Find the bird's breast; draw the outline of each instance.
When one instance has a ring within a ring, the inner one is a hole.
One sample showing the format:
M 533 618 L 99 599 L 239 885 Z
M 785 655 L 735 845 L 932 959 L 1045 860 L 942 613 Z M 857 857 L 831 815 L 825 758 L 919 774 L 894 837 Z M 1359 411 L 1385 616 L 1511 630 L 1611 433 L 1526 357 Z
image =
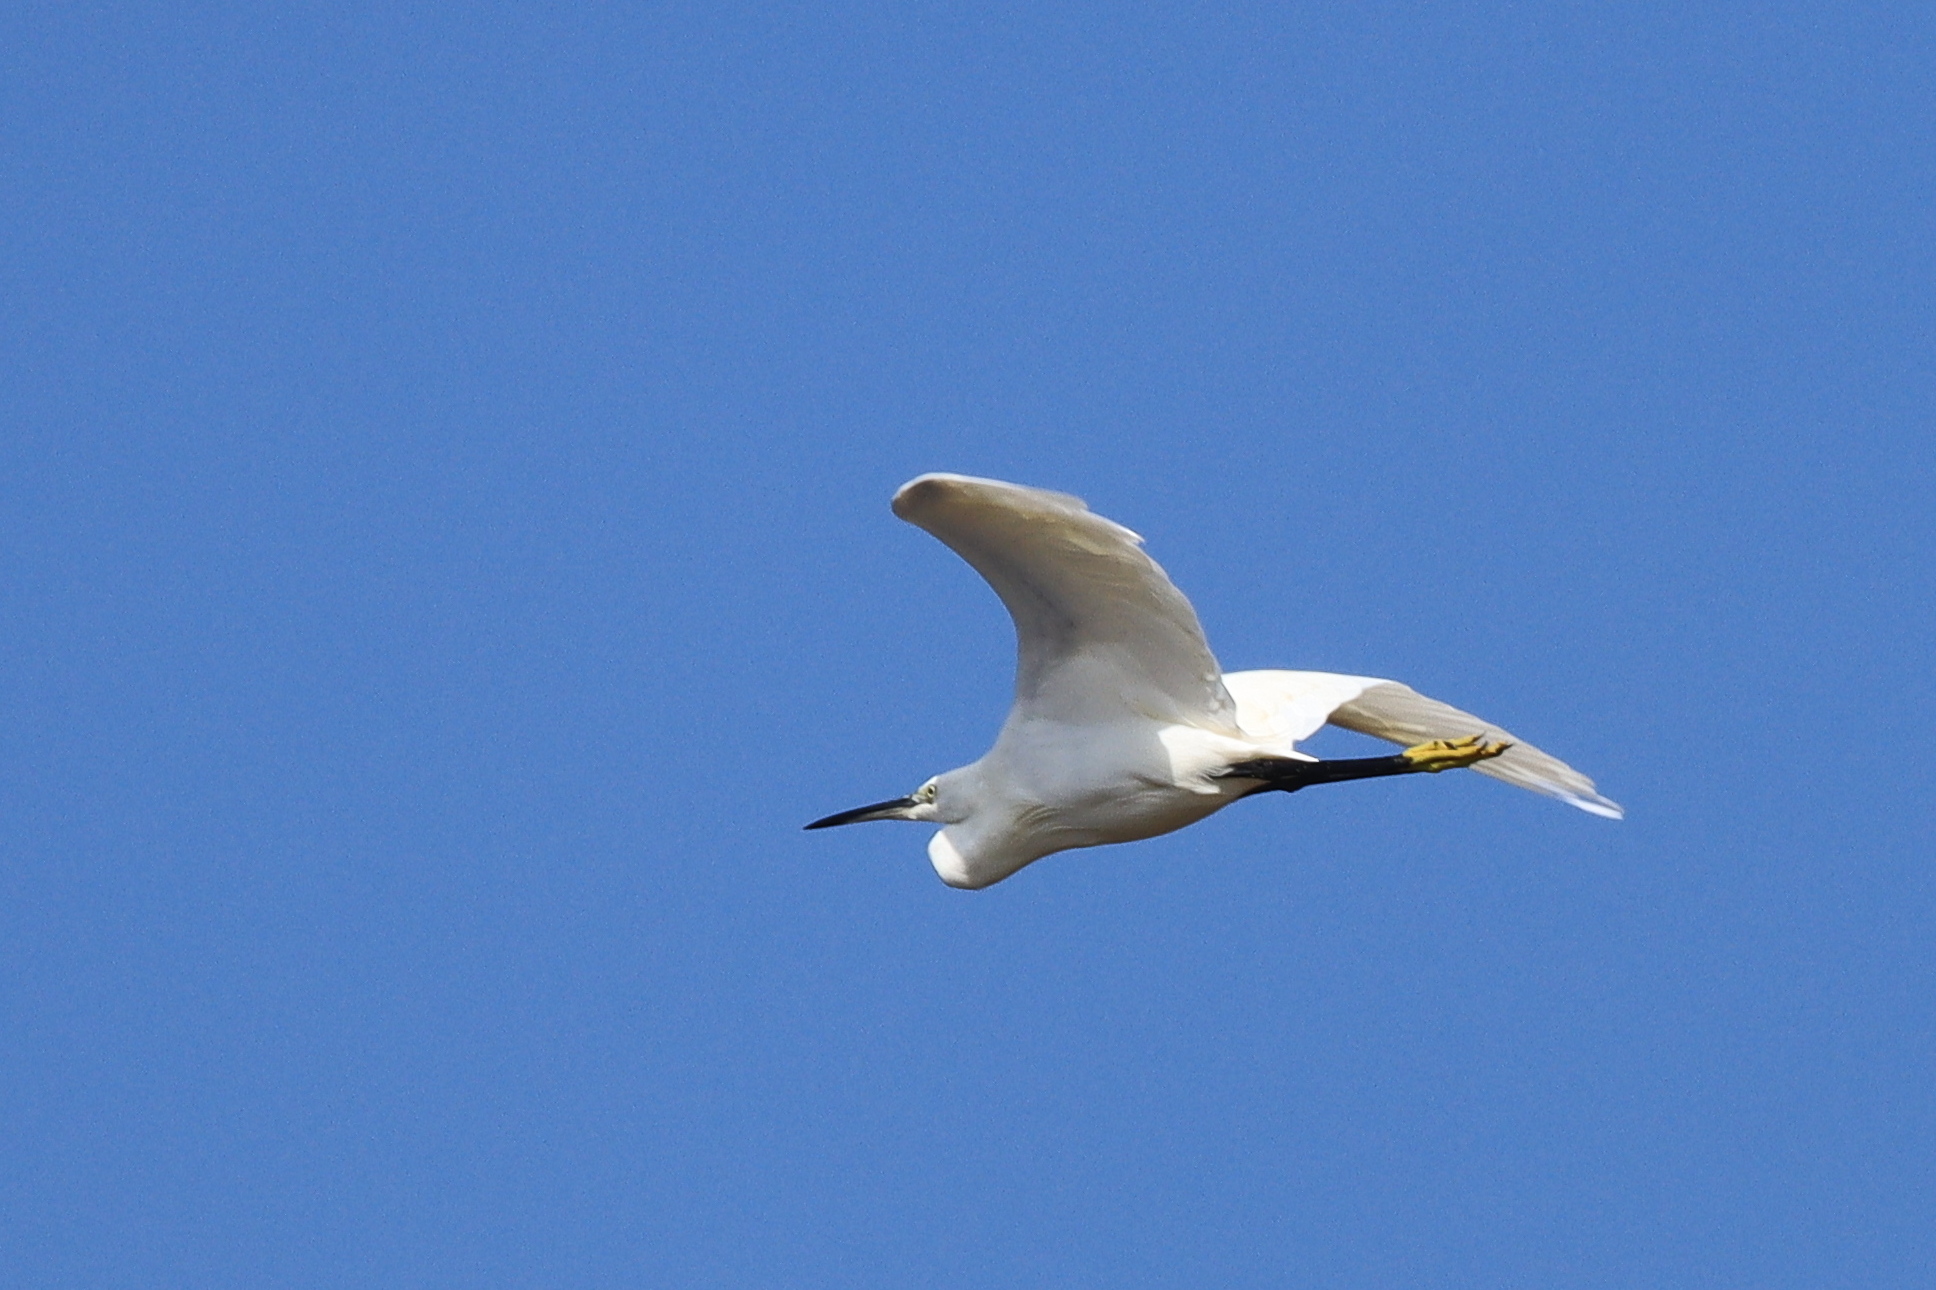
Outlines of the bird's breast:
M 1226 736 L 1153 721 L 1094 726 L 1041 723 L 1006 732 L 983 765 L 985 784 L 1005 803 L 1006 829 L 1021 839 L 1052 841 L 1056 850 L 1134 840 L 1175 830 L 1208 816 L 1239 794 L 1214 778 L 1213 771 L 1242 758 L 1249 750 L 1233 746 Z

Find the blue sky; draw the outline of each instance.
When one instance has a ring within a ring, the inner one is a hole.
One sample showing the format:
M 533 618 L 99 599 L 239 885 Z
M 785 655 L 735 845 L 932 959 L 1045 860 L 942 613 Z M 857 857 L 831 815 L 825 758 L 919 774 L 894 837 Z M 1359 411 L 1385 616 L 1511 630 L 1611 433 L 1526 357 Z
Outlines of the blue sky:
M 1936 1262 L 1931 536 L 1936 528 L 1936 21 L 1914 5 L 693 5 L 14 6 L 0 21 L 0 1061 L 0 1286 L 1923 1286 Z M 1244 804 L 1180 835 L 1051 859 L 982 894 L 943 888 L 912 825 L 800 833 L 816 815 L 897 794 L 982 752 L 1006 708 L 1013 645 L 997 600 L 952 554 L 886 511 L 895 485 L 940 468 L 1071 490 L 1136 530 L 1194 601 L 1223 663 L 1391 675 L 1498 721 L 1586 769 L 1630 814 L 1615 826 L 1471 775 L 1370 783 Z

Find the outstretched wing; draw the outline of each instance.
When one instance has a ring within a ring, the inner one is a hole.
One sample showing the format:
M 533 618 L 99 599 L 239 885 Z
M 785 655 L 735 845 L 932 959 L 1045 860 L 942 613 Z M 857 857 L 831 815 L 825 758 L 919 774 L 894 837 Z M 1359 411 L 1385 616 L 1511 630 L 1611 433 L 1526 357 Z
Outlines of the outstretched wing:
M 1308 737 L 1324 722 L 1407 746 L 1429 741 L 1483 734 L 1488 741 L 1512 744 L 1504 754 L 1476 764 L 1471 769 L 1517 786 L 1558 798 L 1585 811 L 1609 818 L 1623 818 L 1623 808 L 1598 793 L 1591 779 L 1498 726 L 1389 680 L 1324 673 L 1269 670 L 1233 673 L 1224 678 L 1238 705 L 1240 725 L 1254 737 L 1291 742 Z
M 1016 707 L 1031 717 L 1083 723 L 1104 722 L 1126 715 L 1233 728 L 1236 711 L 1192 607 L 1159 566 L 1141 550 L 1139 535 L 1092 512 L 1076 497 L 997 481 L 947 474 L 927 474 L 904 485 L 893 498 L 894 513 L 943 541 L 983 576 L 1004 602 L 1014 620 L 1018 641 Z

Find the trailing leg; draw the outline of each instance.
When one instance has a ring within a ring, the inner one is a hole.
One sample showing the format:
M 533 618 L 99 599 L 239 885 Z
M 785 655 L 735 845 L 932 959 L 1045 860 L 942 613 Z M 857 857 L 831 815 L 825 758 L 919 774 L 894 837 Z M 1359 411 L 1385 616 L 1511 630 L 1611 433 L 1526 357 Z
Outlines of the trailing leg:
M 1433 773 L 1468 766 L 1499 755 L 1512 745 L 1501 743 L 1486 743 L 1480 734 L 1457 739 L 1428 741 L 1387 757 L 1307 761 L 1285 758 L 1262 758 L 1234 764 L 1218 774 L 1218 778 L 1253 779 L 1261 782 L 1251 792 L 1277 791 L 1294 792 L 1311 785 L 1414 773 Z

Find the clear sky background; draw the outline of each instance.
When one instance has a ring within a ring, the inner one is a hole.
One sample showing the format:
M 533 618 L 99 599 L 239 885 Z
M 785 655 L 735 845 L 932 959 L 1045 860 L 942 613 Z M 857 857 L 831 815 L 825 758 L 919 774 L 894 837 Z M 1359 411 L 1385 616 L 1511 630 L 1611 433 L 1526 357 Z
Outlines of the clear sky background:
M 1936 21 L 1927 5 L 433 5 L 12 5 L 0 23 L 0 1284 L 8 1287 L 1125 1286 L 1924 1287 L 1936 1273 L 1935 683 Z M 1464 773 L 1248 802 L 1180 835 L 1051 859 L 982 894 L 943 888 L 910 824 L 802 834 L 807 819 L 899 793 L 982 752 L 1006 710 L 1013 643 L 998 601 L 949 551 L 887 512 L 898 483 L 940 468 L 1065 489 L 1139 531 L 1196 605 L 1223 663 L 1386 674 L 1496 720 L 1582 767 L 1630 811 L 1617 825 Z

